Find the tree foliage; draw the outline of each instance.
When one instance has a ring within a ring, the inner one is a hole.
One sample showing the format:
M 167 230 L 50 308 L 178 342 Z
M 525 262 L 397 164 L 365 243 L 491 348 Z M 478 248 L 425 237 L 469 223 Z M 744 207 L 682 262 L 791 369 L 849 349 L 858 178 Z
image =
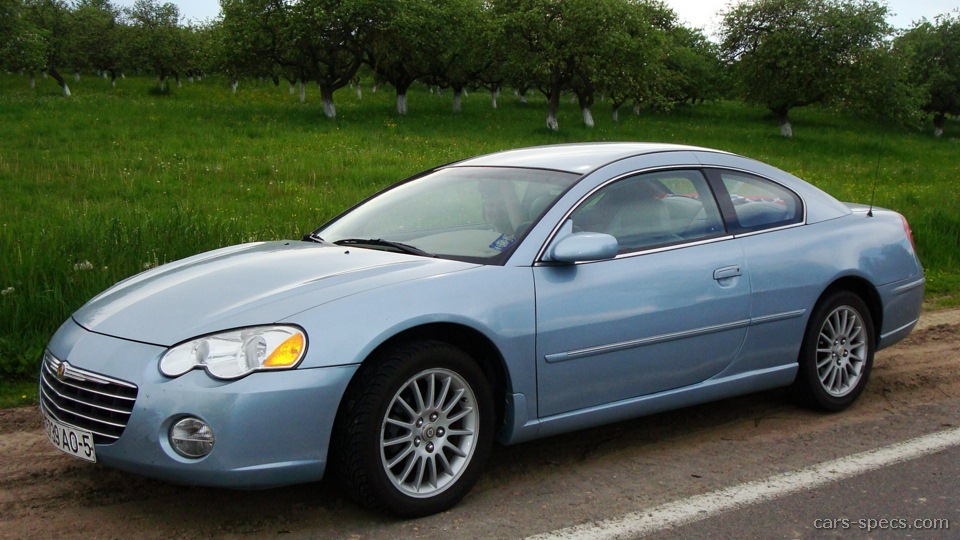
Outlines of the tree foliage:
M 898 54 L 906 66 L 907 77 L 918 89 L 922 110 L 933 116 L 936 136 L 942 135 L 946 115 L 960 115 L 960 11 L 952 14 L 939 16 L 933 21 L 921 20 L 897 39 L 896 48 Z
M 782 134 L 791 135 L 790 110 L 816 103 L 916 125 L 922 116 L 932 117 L 939 134 L 948 116 L 959 114 L 960 12 L 920 21 L 893 41 L 882 0 L 738 0 L 723 13 L 722 43 L 714 43 L 699 30 L 686 27 L 662 0 L 220 0 L 221 16 L 202 25 L 184 24 L 176 6 L 163 0 L 137 0 L 131 8 L 120 9 L 110 0 L 0 0 L 0 66 L 9 71 L 50 74 L 69 96 L 70 90 L 60 72 L 109 74 L 113 84 L 122 72 L 155 74 L 162 92 L 169 77 L 192 79 L 211 72 L 228 76 L 235 92 L 244 78 L 287 80 L 305 101 L 307 82 L 318 86 L 326 116 L 335 117 L 334 93 L 367 73 L 396 89 L 398 114 L 407 114 L 407 91 L 416 82 L 453 94 L 453 111 L 458 112 L 467 89 L 488 88 L 494 108 L 502 86 L 511 85 L 525 104 L 528 90 L 540 90 L 547 98 L 547 127 L 557 130 L 561 95 L 578 102 L 586 125 L 593 125 L 592 106 L 603 99 L 610 103 L 615 121 L 622 106 L 665 110 L 680 104 L 736 96 L 768 108 L 780 121 Z
M 788 112 L 797 107 L 827 103 L 841 99 L 850 88 L 857 86 L 855 78 L 864 72 L 856 67 L 877 48 L 892 31 L 885 21 L 887 7 L 873 0 L 759 0 L 733 6 L 723 15 L 722 32 L 722 54 L 729 64 L 739 91 L 748 101 L 767 106 L 780 122 L 782 135 L 793 136 Z

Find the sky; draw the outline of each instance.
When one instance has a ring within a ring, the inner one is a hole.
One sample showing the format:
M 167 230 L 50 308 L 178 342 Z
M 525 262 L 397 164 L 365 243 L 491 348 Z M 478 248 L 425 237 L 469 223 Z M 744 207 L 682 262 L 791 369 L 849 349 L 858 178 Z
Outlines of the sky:
M 887 0 L 892 15 L 889 19 L 890 24 L 899 30 L 910 27 L 911 23 L 923 17 L 931 20 L 937 15 L 948 13 L 958 8 L 958 0 Z M 679 18 L 689 26 L 701 28 L 709 35 L 715 34 L 720 19 L 718 13 L 725 10 L 731 0 L 666 0 L 667 4 L 678 14 Z M 188 21 L 201 22 L 208 19 L 214 19 L 219 13 L 219 0 L 165 0 L 177 5 L 183 18 Z M 135 0 L 114 0 L 114 5 L 129 6 L 133 4 Z

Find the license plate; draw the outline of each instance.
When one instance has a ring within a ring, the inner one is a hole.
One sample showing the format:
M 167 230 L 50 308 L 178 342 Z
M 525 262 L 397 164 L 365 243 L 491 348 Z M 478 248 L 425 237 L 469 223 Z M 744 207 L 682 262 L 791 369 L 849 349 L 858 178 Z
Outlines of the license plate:
M 63 452 L 87 461 L 97 462 L 93 437 L 91 432 L 61 423 L 44 414 L 44 423 L 47 436 L 51 443 Z

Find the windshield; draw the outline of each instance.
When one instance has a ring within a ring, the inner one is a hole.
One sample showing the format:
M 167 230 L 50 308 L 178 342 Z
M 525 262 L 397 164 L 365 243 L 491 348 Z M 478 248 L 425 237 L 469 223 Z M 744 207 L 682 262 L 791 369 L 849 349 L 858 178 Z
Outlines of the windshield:
M 450 167 L 398 185 L 366 201 L 315 232 L 313 236 L 328 242 L 354 245 L 374 249 L 391 249 L 389 243 L 401 244 L 427 255 L 488 263 L 502 261 L 529 229 L 553 203 L 579 176 L 572 173 L 533 169 L 477 167 Z

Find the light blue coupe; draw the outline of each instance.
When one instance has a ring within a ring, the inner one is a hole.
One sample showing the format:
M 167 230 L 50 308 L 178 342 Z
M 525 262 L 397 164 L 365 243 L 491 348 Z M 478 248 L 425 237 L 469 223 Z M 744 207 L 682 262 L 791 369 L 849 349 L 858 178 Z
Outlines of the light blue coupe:
M 833 412 L 849 406 L 865 388 L 875 352 L 904 338 L 918 321 L 925 280 L 905 218 L 892 211 L 844 203 L 776 168 L 725 152 L 666 144 L 611 143 L 549 146 L 516 150 L 470 159 L 428 171 L 371 197 L 300 240 L 252 243 L 213 251 L 161 266 L 125 280 L 88 302 L 54 334 L 43 360 L 40 389 L 48 436 L 61 450 L 80 458 L 176 483 L 247 488 L 315 481 L 331 470 L 359 502 L 403 516 L 427 515 L 456 505 L 476 481 L 495 439 L 509 444 L 774 387 L 792 386 L 804 403 Z

